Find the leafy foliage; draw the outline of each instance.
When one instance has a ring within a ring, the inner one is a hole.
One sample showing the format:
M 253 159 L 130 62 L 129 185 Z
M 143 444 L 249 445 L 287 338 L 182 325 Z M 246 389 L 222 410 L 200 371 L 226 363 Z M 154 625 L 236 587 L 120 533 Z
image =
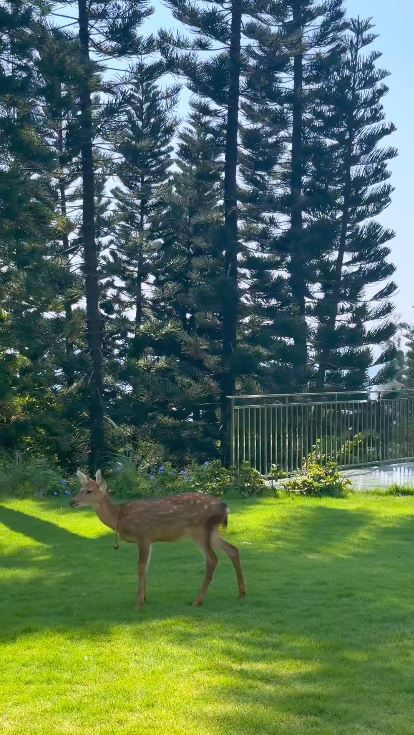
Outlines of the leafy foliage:
M 58 494 L 66 488 L 66 483 L 62 481 L 61 475 L 57 468 L 53 467 L 48 460 L 40 458 L 27 459 L 18 454 L 11 458 L 4 454 L 0 456 L 0 495 L 7 497 L 38 497 L 49 495 Z
M 346 495 L 351 486 L 351 481 L 343 477 L 335 463 L 329 463 L 325 465 L 314 463 L 309 463 L 305 471 L 293 478 L 283 483 L 283 489 L 300 495 L 321 497 L 325 496 L 338 497 L 342 497 Z
M 260 474 L 247 463 L 242 464 L 238 470 L 230 470 L 224 467 L 218 460 L 212 461 L 207 461 L 202 464 L 190 464 L 182 469 L 178 469 L 168 462 L 158 466 L 150 468 L 134 464 L 131 460 L 122 459 L 116 464 L 109 481 L 110 492 L 121 497 L 161 497 L 167 495 L 186 492 L 198 492 L 217 496 L 233 494 L 243 497 L 260 496 L 271 492 Z
M 395 269 L 389 260 L 390 250 L 387 244 L 395 234 L 374 219 L 388 206 L 393 189 L 389 181 L 390 174 L 388 164 L 396 155 L 395 148 L 382 145 L 396 128 L 385 121 L 382 101 L 388 90 L 384 82 L 389 73 L 376 67 L 380 53 L 366 50 L 375 40 L 371 22 L 359 18 L 350 21 L 348 32 L 343 36 L 341 49 L 322 84 L 314 112 L 316 129 L 323 132 L 323 139 L 311 156 L 315 175 L 310 184 L 312 191 L 317 192 L 319 205 L 313 213 L 316 225 L 324 220 L 324 240 L 329 245 L 318 267 L 321 291 L 312 311 L 318 323 L 315 341 L 317 367 L 316 390 L 357 390 L 369 383 L 368 370 L 375 363 L 379 371 L 370 381 L 378 384 L 393 378 L 395 350 L 382 349 L 374 363 L 372 350 L 375 345 L 386 344 L 395 334 L 395 325 L 390 317 L 394 307 L 390 299 L 398 287 L 391 279 Z
M 414 496 L 414 487 L 403 485 L 393 484 L 382 493 L 390 496 Z

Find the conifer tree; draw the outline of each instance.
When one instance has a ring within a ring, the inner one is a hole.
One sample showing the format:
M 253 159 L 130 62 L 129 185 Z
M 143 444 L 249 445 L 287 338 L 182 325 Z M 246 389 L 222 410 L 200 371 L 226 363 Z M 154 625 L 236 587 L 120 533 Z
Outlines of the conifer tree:
M 158 85 L 165 71 L 164 64 L 160 62 L 146 63 L 140 60 L 130 72 L 130 85 L 123 101 L 123 111 L 119 116 L 114 134 L 114 149 L 120 160 L 116 170 L 120 184 L 111 192 L 117 201 L 113 222 L 115 247 L 112 251 L 112 268 L 108 263 L 108 269 L 117 279 L 117 289 L 122 291 L 122 310 L 132 309 L 135 330 L 139 331 L 148 315 L 147 296 L 156 248 L 153 220 L 160 203 L 161 189 L 167 183 L 172 162 L 172 141 L 177 124 L 173 115 L 178 89 L 173 87 L 161 89 Z
M 238 264 L 239 249 L 238 198 L 237 176 L 239 160 L 240 102 L 245 56 L 242 46 L 242 39 L 248 37 L 268 5 L 264 0 L 219 0 L 192 2 L 188 0 L 168 0 L 168 4 L 179 21 L 196 32 L 197 36 L 193 42 L 180 38 L 175 42 L 180 48 L 194 48 L 193 53 L 183 53 L 179 61 L 179 68 L 187 77 L 192 91 L 215 106 L 222 116 L 225 129 L 223 188 L 224 192 L 223 261 L 223 288 L 220 296 L 222 320 L 222 364 L 221 389 L 223 440 L 227 445 L 228 419 L 228 407 L 227 396 L 234 395 L 238 368 L 237 341 L 240 318 L 240 302 Z M 162 33 L 164 45 L 173 44 L 175 40 Z M 209 51 L 203 59 L 197 52 Z
M 414 389 L 414 327 L 412 326 L 408 328 L 407 339 L 407 348 L 405 358 L 405 363 L 403 375 L 403 383 L 406 388 Z
M 57 238 L 53 244 L 53 254 L 56 268 L 57 292 L 54 304 L 56 311 L 56 347 L 65 346 L 60 359 L 67 389 L 71 389 L 80 376 L 79 348 L 84 346 L 82 323 L 84 316 L 79 304 L 83 291 L 81 280 L 72 263 L 80 257 L 81 244 L 78 223 L 79 202 L 81 193 L 76 185 L 80 174 L 80 143 L 78 131 L 79 106 L 76 91 L 77 61 L 75 49 L 66 34 L 58 29 L 53 27 L 44 29 L 39 45 L 38 68 L 43 78 L 44 102 L 43 112 L 45 120 L 47 142 L 54 155 L 54 163 L 52 171 L 52 183 L 54 194 Z
M 395 284 L 390 280 L 395 268 L 387 259 L 390 253 L 387 243 L 394 235 L 374 219 L 389 205 L 392 190 L 388 161 L 396 155 L 396 149 L 380 145 L 395 130 L 394 126 L 385 122 L 382 101 L 387 89 L 383 82 L 388 73 L 376 67 L 380 53 L 364 51 L 375 40 L 370 22 L 358 19 L 350 22 L 349 32 L 344 39 L 344 49 L 335 68 L 328 74 L 314 113 L 317 124 L 324 132 L 326 144 L 317 161 L 313 159 L 313 188 L 319 192 L 319 217 L 323 217 L 326 223 L 325 238 L 330 248 L 320 263 L 321 297 L 314 308 L 318 323 L 315 341 L 316 359 L 318 366 L 316 389 L 362 389 L 368 382 L 368 369 L 374 364 L 382 367 L 372 379 L 375 383 L 385 383 L 392 377 L 394 352 L 387 344 L 395 332 L 395 324 L 388 318 L 394 308 L 389 299 L 396 290 Z M 382 345 L 386 347 L 374 362 L 372 349 Z
M 54 371 L 49 356 L 53 338 L 47 316 L 54 298 L 54 291 L 50 276 L 54 268 L 50 262 L 48 246 L 54 235 L 54 206 L 51 173 L 53 158 L 46 143 L 43 110 L 44 101 L 42 80 L 39 75 L 36 51 L 43 26 L 42 3 L 19 1 L 12 3 L 3 3 L 0 9 L 0 260 L 1 323 L 0 328 L 0 370 L 5 387 L 2 399 L 2 444 L 19 449 L 24 441 L 28 447 L 49 437 L 52 453 L 53 441 L 59 431 L 55 424 L 53 388 Z
M 178 143 L 176 169 L 169 182 L 157 192 L 158 202 L 151 225 L 157 246 L 154 252 L 151 267 L 153 276 L 146 320 L 132 342 L 125 373 L 121 373 L 121 382 L 130 382 L 133 399 L 127 394 L 123 405 L 133 424 L 141 429 L 141 433 L 161 442 L 171 452 L 182 458 L 190 451 L 196 456 L 206 458 L 216 451 L 221 343 L 221 332 L 218 299 L 222 278 L 221 266 L 222 260 L 221 242 L 222 210 L 220 203 L 222 191 L 220 155 L 223 141 L 218 137 L 214 118 L 206 105 L 195 103 L 188 124 L 181 134 Z
M 308 188 L 309 172 L 308 164 L 310 148 L 312 144 L 310 131 L 312 100 L 318 99 L 318 88 L 324 78 L 315 74 L 315 58 L 319 58 L 319 70 L 328 68 L 336 56 L 344 21 L 343 0 L 288 0 L 283 5 L 283 17 L 280 23 L 280 6 L 277 7 L 276 26 L 282 47 L 288 58 L 287 75 L 290 80 L 284 99 L 284 110 L 289 116 L 288 153 L 286 167 L 281 170 L 281 212 L 288 221 L 282 230 L 277 247 L 288 254 L 287 270 L 292 298 L 292 308 L 298 326 L 293 337 L 295 357 L 294 386 L 295 390 L 305 390 L 311 375 L 309 347 L 310 337 L 307 318 L 308 306 L 313 301 L 314 266 L 321 256 L 319 239 L 314 237 L 309 225 L 309 212 L 313 206 Z
M 287 273 L 288 256 L 285 248 L 279 248 L 281 205 L 281 173 L 288 155 L 289 118 L 285 110 L 284 82 L 289 70 L 289 58 L 280 28 L 284 13 L 277 3 L 272 3 L 272 25 L 256 25 L 255 43 L 249 47 L 248 69 L 241 108 L 243 119 L 241 134 L 240 170 L 243 182 L 240 192 L 241 205 L 240 209 L 242 250 L 241 263 L 247 282 L 243 341 L 250 351 L 250 375 L 242 380 L 245 393 L 289 391 L 295 384 L 295 356 L 293 341 L 300 322 L 295 316 Z
M 105 457 L 104 446 L 104 420 L 103 321 L 100 309 L 99 263 L 96 236 L 94 152 L 100 133 L 94 123 L 94 106 L 93 93 L 104 87 L 109 95 L 113 89 L 109 83 L 103 84 L 101 73 L 109 59 L 127 58 L 145 52 L 147 47 L 138 33 L 139 26 L 151 11 L 146 0 L 75 0 L 68 0 L 55 6 L 54 17 L 65 16 L 65 10 L 76 10 L 78 54 L 79 69 L 77 87 L 80 114 L 79 121 L 82 191 L 82 235 L 86 304 L 86 331 L 91 373 L 90 378 L 89 412 L 90 422 L 90 449 L 89 464 L 92 471 L 102 464 Z

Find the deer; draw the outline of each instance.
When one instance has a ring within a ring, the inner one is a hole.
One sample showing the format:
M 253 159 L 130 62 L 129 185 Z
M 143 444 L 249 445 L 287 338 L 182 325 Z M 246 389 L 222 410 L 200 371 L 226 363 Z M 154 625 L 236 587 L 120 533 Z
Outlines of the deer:
M 229 510 L 227 505 L 218 498 L 200 493 L 187 493 L 158 498 L 132 501 L 121 503 L 114 503 L 107 492 L 107 484 L 103 477 L 101 470 L 96 471 L 95 480 L 78 470 L 77 475 L 82 490 L 72 500 L 70 504 L 75 508 L 87 506 L 92 507 L 101 521 L 116 533 L 116 543 L 114 548 L 118 548 L 118 536 L 126 542 L 138 544 L 138 589 L 136 603 L 136 608 L 143 608 L 146 601 L 147 571 L 153 544 L 157 542 L 173 542 L 190 536 L 201 549 L 206 559 L 205 577 L 199 593 L 193 604 L 197 608 L 203 603 L 218 563 L 218 557 L 213 548 L 219 549 L 227 555 L 233 564 L 236 574 L 240 600 L 246 596 L 246 583 L 240 559 L 239 549 L 225 540 L 219 533 L 219 527 L 227 528 Z

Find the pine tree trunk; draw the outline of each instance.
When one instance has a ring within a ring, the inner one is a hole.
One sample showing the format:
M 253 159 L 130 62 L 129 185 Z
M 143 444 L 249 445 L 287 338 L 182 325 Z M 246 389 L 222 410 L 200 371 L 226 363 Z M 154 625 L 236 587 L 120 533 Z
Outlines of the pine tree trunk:
M 142 245 L 141 242 L 139 246 L 138 261 L 138 270 L 136 280 L 135 307 L 135 326 L 136 332 L 140 331 L 142 325 L 143 313 L 143 304 L 142 281 L 142 275 L 141 277 L 143 262 Z
M 225 159 L 224 198 L 225 232 L 225 253 L 224 257 L 225 279 L 225 291 L 223 295 L 223 363 L 222 386 L 222 429 L 226 453 L 225 460 L 229 461 L 228 451 L 230 444 L 228 440 L 229 434 L 229 416 L 227 396 L 235 394 L 235 377 L 232 365 L 232 357 L 236 347 L 239 297 L 238 290 L 238 227 L 237 194 L 238 133 L 239 121 L 241 23 L 242 13 L 240 0 L 235 0 L 232 4 L 231 33 L 229 56 L 229 83 Z
M 343 171 L 344 183 L 340 236 L 337 256 L 335 264 L 334 280 L 332 289 L 329 293 L 329 299 L 327 305 L 327 312 L 326 327 L 323 331 L 324 337 L 324 343 L 319 356 L 319 365 L 317 375 L 316 390 L 321 391 L 326 390 L 326 373 L 329 367 L 331 351 L 330 342 L 334 333 L 341 295 L 342 279 L 342 273 L 350 215 L 350 201 L 352 186 L 352 155 L 355 134 L 352 116 L 348 120 L 348 136 L 346 152 L 344 158 L 344 167 Z M 356 75 L 358 58 L 356 54 L 354 61 L 354 72 L 351 95 L 352 102 L 356 92 Z
M 145 225 L 146 205 L 141 198 L 139 225 L 138 229 L 139 233 L 138 267 L 138 270 L 136 280 L 135 303 L 135 323 L 136 331 L 138 332 L 142 326 L 143 312 L 143 293 L 142 289 L 143 283 L 143 240 Z M 144 185 L 143 179 L 141 177 L 141 193 Z
M 75 377 L 73 368 L 74 348 L 71 332 L 73 319 L 72 302 L 67 298 L 64 303 L 65 316 L 66 320 L 65 349 L 66 361 L 62 368 L 66 379 L 66 383 L 68 387 L 73 386 Z M 64 180 L 60 179 L 58 185 L 60 200 L 60 208 L 62 216 L 66 219 L 67 215 L 67 207 L 65 185 Z M 63 125 L 63 118 L 61 118 L 61 122 L 58 133 L 58 143 L 59 159 L 61 170 L 63 170 L 64 164 Z M 63 249 L 66 257 L 70 246 L 68 234 L 63 233 L 62 238 Z
M 92 144 L 93 139 L 91 94 L 89 81 L 90 77 L 89 34 L 87 0 L 78 0 L 80 53 L 82 65 L 79 94 L 80 98 L 81 151 L 83 198 L 83 213 L 82 230 L 83 236 L 87 323 L 87 340 L 91 362 L 89 410 L 90 426 L 90 443 L 89 468 L 92 472 L 101 466 L 104 453 L 103 371 L 102 358 L 102 326 L 99 307 L 98 258 L 95 236 L 95 191 Z
M 352 181 L 351 177 L 352 133 L 350 130 L 348 142 L 347 151 L 344 163 L 345 183 L 342 210 L 340 237 L 335 267 L 333 287 L 329 294 L 329 300 L 326 308 L 327 318 L 324 332 L 324 344 L 319 357 L 319 365 L 317 375 L 316 389 L 321 392 L 326 388 L 325 383 L 326 375 L 329 365 L 331 352 L 330 341 L 333 335 L 335 328 L 341 294 L 342 278 L 342 271 L 347 240 L 347 234 L 349 222 L 350 208 L 350 198 Z
M 73 367 L 74 347 L 71 333 L 73 318 L 72 303 L 68 298 L 64 302 L 64 306 L 66 322 L 65 347 L 66 361 L 63 367 L 63 371 L 65 375 L 67 387 L 71 387 L 74 383 L 74 371 Z M 61 212 L 63 217 L 67 217 L 66 202 L 66 195 L 64 183 L 63 181 L 59 182 L 60 204 Z M 70 245 L 68 236 L 65 232 L 62 236 L 62 244 L 65 253 L 68 252 Z
M 291 167 L 291 210 L 290 214 L 291 236 L 290 281 L 295 306 L 299 317 L 299 328 L 294 340 L 297 363 L 295 369 L 294 381 L 296 390 L 303 390 L 306 382 L 306 371 L 308 359 L 307 344 L 306 301 L 305 302 L 306 288 L 305 266 L 302 241 L 303 235 L 303 204 L 302 200 L 303 158 L 303 54 L 301 50 L 302 36 L 301 0 L 297 0 L 293 5 L 293 23 L 294 29 L 297 34 L 298 49 L 294 56 L 293 83 Z

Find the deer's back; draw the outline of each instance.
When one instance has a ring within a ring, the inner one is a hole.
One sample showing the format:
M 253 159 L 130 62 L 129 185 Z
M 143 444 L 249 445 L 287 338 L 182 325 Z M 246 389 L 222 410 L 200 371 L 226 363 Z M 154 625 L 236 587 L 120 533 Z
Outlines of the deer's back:
M 133 501 L 122 506 L 119 523 L 120 536 L 129 541 L 136 541 L 141 537 L 156 541 L 172 541 L 192 534 L 195 529 L 203 527 L 210 529 L 226 522 L 227 510 L 226 505 L 217 498 L 197 493 L 187 493 L 154 500 Z

